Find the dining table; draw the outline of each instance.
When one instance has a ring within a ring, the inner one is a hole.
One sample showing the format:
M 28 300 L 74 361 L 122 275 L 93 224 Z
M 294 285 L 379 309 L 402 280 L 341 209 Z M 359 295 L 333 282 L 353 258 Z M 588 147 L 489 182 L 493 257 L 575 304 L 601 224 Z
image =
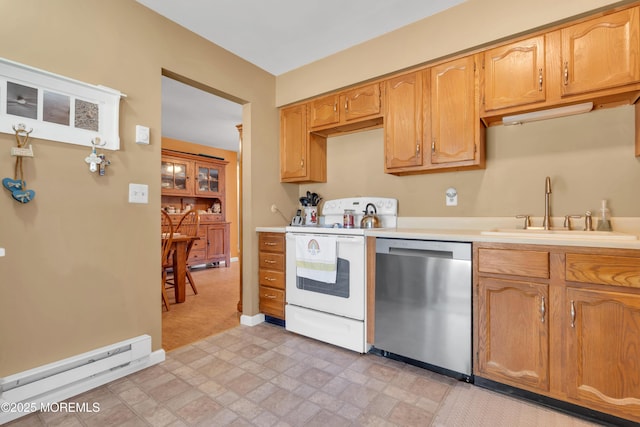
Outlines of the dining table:
M 187 258 L 187 249 L 190 242 L 199 238 L 198 236 L 191 236 L 174 233 L 172 241 L 173 263 L 173 274 L 175 298 L 175 303 L 183 303 L 186 299 L 186 280 Z

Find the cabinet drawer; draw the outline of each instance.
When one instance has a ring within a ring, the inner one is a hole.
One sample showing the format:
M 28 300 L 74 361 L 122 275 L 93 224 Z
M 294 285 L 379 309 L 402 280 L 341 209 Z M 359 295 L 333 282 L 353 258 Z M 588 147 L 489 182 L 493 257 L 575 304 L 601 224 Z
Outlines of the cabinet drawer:
M 259 268 L 262 268 L 279 271 L 284 271 L 285 259 L 283 254 L 272 253 L 264 252 L 259 252 Z
M 284 253 L 285 251 L 285 237 L 284 233 L 259 233 L 259 251 L 277 252 Z
M 640 288 L 640 258 L 632 257 L 566 253 L 566 268 L 565 277 L 567 281 L 629 287 L 636 288 Z
M 206 258 L 206 253 L 204 249 L 205 248 L 196 250 L 195 248 L 190 251 L 188 260 L 188 264 L 199 264 L 203 263 Z
M 281 289 L 285 289 L 285 273 L 283 272 L 266 269 L 260 268 L 259 271 L 259 284 L 272 287 Z
M 259 296 L 259 310 L 264 314 L 279 318 L 284 320 L 284 307 L 285 295 L 284 291 L 263 286 L 259 286 L 260 295 Z
M 478 265 L 479 272 L 484 273 L 490 273 L 512 275 L 537 278 L 549 278 L 549 253 L 544 251 L 516 250 L 480 248 L 478 252 L 479 256 Z
M 192 250 L 191 248 L 192 253 L 195 251 L 200 250 L 204 250 L 206 247 L 206 236 L 199 236 L 200 238 L 193 241 Z

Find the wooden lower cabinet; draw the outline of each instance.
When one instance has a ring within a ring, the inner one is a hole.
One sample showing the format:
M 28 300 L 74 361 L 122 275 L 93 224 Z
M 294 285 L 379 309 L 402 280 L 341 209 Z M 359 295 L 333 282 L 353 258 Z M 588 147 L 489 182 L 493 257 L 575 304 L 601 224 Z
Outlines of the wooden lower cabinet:
M 201 226 L 206 234 L 206 254 L 208 262 L 217 262 L 224 261 L 226 268 L 230 266 L 230 223 L 214 223 Z
M 475 349 L 474 376 L 497 382 L 635 422 L 640 422 L 640 250 L 489 243 L 476 243 L 474 247 L 474 272 L 475 304 L 474 341 Z M 548 276 L 545 270 L 545 259 L 548 259 Z
M 620 415 L 640 422 L 640 296 L 600 289 L 584 289 L 567 287 L 565 305 L 567 323 L 564 328 L 567 332 L 566 348 L 567 366 L 566 392 L 570 399 L 604 412 L 618 412 Z
M 546 306 L 548 299 L 548 285 L 537 283 L 480 277 L 479 282 L 479 301 L 478 308 L 479 329 L 482 333 L 478 348 L 478 371 L 496 381 L 516 386 L 524 384 L 535 390 L 549 391 L 549 342 Z
M 285 319 L 285 233 L 260 232 L 259 237 L 259 309 L 261 313 L 283 320 Z

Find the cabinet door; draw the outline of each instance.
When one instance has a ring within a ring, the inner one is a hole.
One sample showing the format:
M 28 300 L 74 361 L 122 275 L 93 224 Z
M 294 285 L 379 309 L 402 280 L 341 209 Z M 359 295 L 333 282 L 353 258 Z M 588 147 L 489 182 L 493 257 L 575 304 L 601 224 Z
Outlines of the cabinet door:
M 193 193 L 191 172 L 192 162 L 181 159 L 163 156 L 161 163 L 161 187 L 163 195 L 192 195 Z
M 546 95 L 544 75 L 545 69 L 545 57 L 544 50 L 545 36 L 536 37 L 502 46 L 484 52 L 484 110 L 489 111 L 503 108 L 512 107 L 545 101 Z
M 229 266 L 228 258 L 229 256 L 229 228 L 227 223 L 221 223 L 207 226 L 207 249 L 206 247 L 207 258 L 216 261 L 227 259 L 226 266 Z
M 310 110 L 310 127 L 312 128 L 324 126 L 333 124 L 337 124 L 340 120 L 339 101 L 339 95 L 335 94 L 336 95 L 331 95 L 312 101 L 309 106 Z
M 640 32 L 639 8 L 635 7 L 568 27 L 561 30 L 562 56 L 562 95 L 570 95 L 618 86 L 640 81 Z
M 549 386 L 548 285 L 544 284 L 479 277 L 478 296 L 478 375 L 503 383 L 535 390 L 548 391 Z
M 202 196 L 218 196 L 223 192 L 224 188 L 223 177 L 224 179 L 224 171 L 222 167 L 196 162 L 196 182 L 195 193 Z
M 475 61 L 473 55 L 432 67 L 431 72 L 431 85 L 430 89 L 431 111 L 431 163 L 436 164 L 467 161 L 473 161 L 475 157 L 476 137 L 479 127 L 479 114 L 477 109 Z
M 567 287 L 566 293 L 565 322 L 567 349 L 566 355 L 567 393 L 569 397 L 576 399 L 592 408 L 640 421 L 640 295 L 614 292 L 604 290 L 582 289 Z
M 307 120 L 306 105 L 298 105 L 292 107 L 281 109 L 280 132 L 280 170 L 281 180 L 289 180 L 304 179 L 307 175 Z
M 347 91 L 340 97 L 343 105 L 344 121 L 347 122 L 381 114 L 381 106 L 380 87 L 378 83 L 366 86 Z
M 414 166 L 421 166 L 423 162 L 422 122 L 423 106 L 422 101 L 423 83 L 422 72 L 414 72 L 387 80 L 385 84 L 385 99 L 384 103 L 385 109 L 384 129 L 385 139 L 385 170 Z

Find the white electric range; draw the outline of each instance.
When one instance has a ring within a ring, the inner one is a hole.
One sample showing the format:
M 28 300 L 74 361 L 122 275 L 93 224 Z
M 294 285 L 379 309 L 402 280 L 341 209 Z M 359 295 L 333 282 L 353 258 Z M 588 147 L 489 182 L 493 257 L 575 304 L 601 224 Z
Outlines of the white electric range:
M 383 228 L 397 228 L 397 199 L 369 197 L 357 197 L 324 201 L 321 214 L 324 224 L 316 226 L 286 226 L 286 329 L 293 332 L 362 353 L 368 352 L 366 340 L 366 256 L 365 229 L 358 227 L 368 204 L 373 204 Z M 306 268 L 308 260 L 304 257 L 310 253 L 319 254 L 330 254 L 329 259 L 335 261 L 329 272 L 322 268 L 311 272 Z M 354 228 L 345 228 L 343 224 L 344 210 L 354 210 Z

